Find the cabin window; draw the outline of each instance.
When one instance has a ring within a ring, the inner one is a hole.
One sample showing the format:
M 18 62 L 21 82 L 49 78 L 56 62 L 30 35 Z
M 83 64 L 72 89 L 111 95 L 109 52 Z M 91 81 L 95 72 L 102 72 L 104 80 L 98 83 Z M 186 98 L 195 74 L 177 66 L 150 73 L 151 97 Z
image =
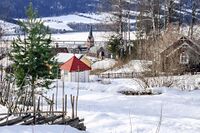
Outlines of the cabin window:
M 180 64 L 188 64 L 189 62 L 189 55 L 185 52 L 184 52 L 180 54 Z

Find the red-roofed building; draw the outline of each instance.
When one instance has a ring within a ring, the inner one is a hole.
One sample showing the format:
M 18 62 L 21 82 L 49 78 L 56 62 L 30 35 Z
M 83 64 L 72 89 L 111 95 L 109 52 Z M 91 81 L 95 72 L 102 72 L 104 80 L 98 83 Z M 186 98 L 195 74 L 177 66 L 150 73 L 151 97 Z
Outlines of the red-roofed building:
M 73 57 L 60 66 L 61 72 L 62 77 L 66 80 L 68 81 L 75 82 L 88 82 L 89 80 L 89 78 L 91 67 L 86 64 L 80 60 L 75 56 L 73 56 Z

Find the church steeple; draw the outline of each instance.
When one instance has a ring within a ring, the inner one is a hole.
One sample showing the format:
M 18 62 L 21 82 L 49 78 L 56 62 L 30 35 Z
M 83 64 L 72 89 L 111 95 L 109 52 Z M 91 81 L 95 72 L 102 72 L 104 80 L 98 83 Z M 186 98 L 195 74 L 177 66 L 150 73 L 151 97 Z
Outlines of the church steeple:
M 92 27 L 91 25 L 88 38 L 93 38 L 93 34 L 92 31 L 93 33 Z
M 94 46 L 94 39 L 93 34 L 92 25 L 90 28 L 88 37 L 87 42 L 87 47 L 90 48 L 93 46 Z

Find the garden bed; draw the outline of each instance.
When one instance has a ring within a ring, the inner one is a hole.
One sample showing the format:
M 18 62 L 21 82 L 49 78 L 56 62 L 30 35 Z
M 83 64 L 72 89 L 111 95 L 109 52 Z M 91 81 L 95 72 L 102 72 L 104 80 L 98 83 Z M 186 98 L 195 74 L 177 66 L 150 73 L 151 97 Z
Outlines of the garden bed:
M 135 91 L 131 90 L 128 90 L 124 91 L 118 91 L 118 93 L 120 93 L 124 95 L 138 95 L 136 96 L 141 95 L 159 95 L 163 93 L 159 92 L 147 91 Z

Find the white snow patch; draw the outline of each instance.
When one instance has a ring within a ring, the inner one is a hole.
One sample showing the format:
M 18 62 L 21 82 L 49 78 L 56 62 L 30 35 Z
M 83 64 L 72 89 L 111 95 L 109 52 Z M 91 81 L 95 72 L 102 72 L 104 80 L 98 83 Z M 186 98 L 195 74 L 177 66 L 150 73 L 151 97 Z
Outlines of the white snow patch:
M 11 34 L 15 33 L 17 28 L 19 28 L 19 26 L 15 24 L 4 21 L 0 20 L 0 26 L 3 30 L 4 34 Z
M 150 66 L 152 63 L 151 61 L 139 60 L 131 60 L 130 62 L 120 67 L 115 68 L 107 71 L 104 73 L 126 73 L 139 72 L 150 71 Z
M 59 63 L 64 63 L 73 57 L 74 55 L 78 58 L 79 58 L 83 55 L 82 54 L 78 54 L 66 53 L 58 53 L 56 57 L 55 57 Z
M 112 67 L 116 64 L 116 61 L 113 59 L 107 59 L 106 57 L 106 59 L 95 62 L 92 66 L 92 68 L 93 70 L 98 69 L 108 69 Z
M 67 126 L 61 125 L 63 126 L 57 125 L 42 125 L 38 126 L 40 125 L 34 126 L 22 126 L 18 125 L 16 126 L 8 126 L 0 127 L 0 131 L 3 133 L 57 133 L 55 132 L 62 133 L 85 133 L 87 132 L 82 132 L 69 126 Z

